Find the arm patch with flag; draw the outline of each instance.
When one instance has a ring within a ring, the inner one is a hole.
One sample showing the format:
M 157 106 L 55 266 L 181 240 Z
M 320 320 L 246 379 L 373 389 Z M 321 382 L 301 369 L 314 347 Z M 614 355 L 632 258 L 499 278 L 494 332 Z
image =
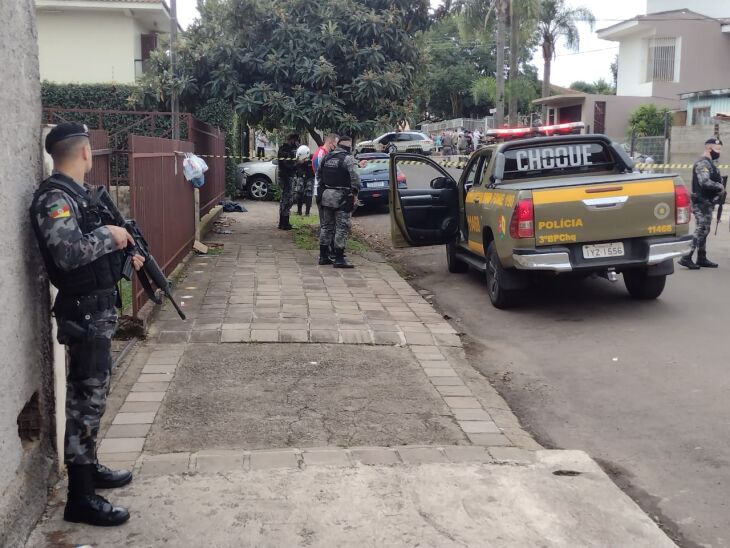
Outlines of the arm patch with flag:
M 69 205 L 65 202 L 56 202 L 49 206 L 49 217 L 53 219 L 59 219 L 71 217 L 71 213 Z

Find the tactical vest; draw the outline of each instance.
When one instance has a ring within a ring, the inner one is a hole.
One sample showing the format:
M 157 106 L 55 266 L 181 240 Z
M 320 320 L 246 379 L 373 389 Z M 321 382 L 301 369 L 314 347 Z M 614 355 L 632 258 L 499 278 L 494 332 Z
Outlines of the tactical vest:
M 350 175 L 348 170 L 345 165 L 346 152 L 342 150 L 335 150 L 326 155 L 322 161 L 321 173 L 322 177 L 321 184 L 328 189 L 351 189 Z
M 715 194 L 707 191 L 700 186 L 698 178 L 694 169 L 693 168 L 692 177 L 692 194 L 699 198 L 710 199 L 714 198 Z M 710 165 L 710 179 L 718 183 L 722 183 L 722 177 L 714 162 L 703 157 L 695 165 L 695 166 L 699 163 L 704 161 Z
M 79 296 L 99 291 L 113 289 L 121 278 L 124 260 L 124 251 L 117 251 L 106 254 L 88 264 L 69 271 L 64 271 L 57 266 L 46 245 L 45 238 L 37 224 L 36 213 L 39 197 L 50 190 L 58 190 L 64 192 L 76 206 L 80 214 L 77 221 L 83 234 L 87 234 L 106 224 L 110 224 L 106 211 L 101 205 L 94 203 L 88 192 L 77 184 L 65 181 L 57 175 L 53 175 L 41 183 L 34 196 L 30 210 L 31 221 L 51 283 L 57 287 L 61 296 Z

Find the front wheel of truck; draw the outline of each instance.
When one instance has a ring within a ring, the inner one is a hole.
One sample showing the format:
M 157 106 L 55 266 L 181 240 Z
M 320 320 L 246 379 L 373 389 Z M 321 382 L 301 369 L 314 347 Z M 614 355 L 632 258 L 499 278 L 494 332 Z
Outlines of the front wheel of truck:
M 649 276 L 646 270 L 639 269 L 627 271 L 623 273 L 624 281 L 626 287 L 632 298 L 640 300 L 652 300 L 658 298 L 662 293 L 665 287 L 666 281 L 666 275 L 653 276 Z
M 515 290 L 508 290 L 503 287 L 503 282 L 505 274 L 505 270 L 498 256 L 495 243 L 491 242 L 488 247 L 486 257 L 487 262 L 486 267 L 486 278 L 488 295 L 493 306 L 499 309 L 507 309 L 513 307 L 516 301 L 517 293 Z

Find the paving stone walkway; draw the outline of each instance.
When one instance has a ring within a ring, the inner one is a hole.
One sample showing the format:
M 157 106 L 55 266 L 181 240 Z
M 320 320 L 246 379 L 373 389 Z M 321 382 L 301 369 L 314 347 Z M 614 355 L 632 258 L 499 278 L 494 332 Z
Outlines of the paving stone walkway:
M 256 343 L 328 343 L 378 345 L 395 345 L 409 349 L 470 443 L 490 447 L 515 446 L 486 407 L 454 368 L 450 355 L 456 352 L 463 358 L 460 338 L 452 326 L 387 263 L 355 255 L 350 258 L 357 268 L 350 270 L 316 266 L 316 252 L 295 249 L 291 233 L 276 230 L 269 216 L 275 212 L 270 204 L 250 204 L 248 213 L 225 214 L 231 235 L 210 234 L 210 240 L 224 244 L 218 255 L 200 255 L 192 257 L 175 293 L 187 315 L 187 321 L 180 320 L 170 305 L 165 305 L 150 330 L 149 350 L 140 375 L 108 429 L 99 448 L 100 457 L 113 466 L 133 466 L 145 448 L 145 441 L 187 345 L 201 343 L 249 343 L 253 352 L 257 351 Z M 498 420 L 511 429 L 522 448 L 538 449 L 539 445 L 515 428 L 516 422 L 504 405 L 498 405 Z M 501 400 L 485 380 L 479 389 L 488 391 L 491 400 Z
M 179 321 L 170 305 L 163 306 L 146 342 L 138 346 L 117 373 L 98 454 L 106 466 L 134 468 L 136 481 L 109 494 L 114 502 L 131 506 L 132 520 L 110 531 L 62 521 L 65 486 L 57 485 L 46 514 L 26 546 L 330 546 L 351 545 L 494 546 L 569 545 L 670 546 L 670 542 L 583 452 L 544 451 L 521 427 L 499 394 L 467 363 L 458 333 L 388 265 L 375 257 L 354 256 L 355 271 L 316 266 L 314 253 L 294 248 L 292 235 L 275 229 L 276 204 L 247 204 L 250 213 L 232 215 L 231 234 L 211 236 L 225 246 L 220 254 L 192 257 L 175 290 L 189 318 Z M 354 431 L 364 432 L 383 416 L 396 431 L 403 424 L 436 425 L 432 430 L 415 428 L 414 440 L 428 436 L 428 446 L 406 440 L 388 447 L 340 443 L 337 436 L 321 438 L 312 423 L 303 426 L 304 437 L 266 437 L 279 445 L 260 449 L 246 437 L 242 424 L 264 422 L 260 428 L 305 423 L 291 409 L 306 411 L 322 424 L 329 414 L 351 422 Z M 215 420 L 225 437 L 225 449 L 199 439 L 201 430 Z M 169 450 L 158 438 L 183 422 L 188 430 Z M 362 406 L 346 404 L 346 413 L 337 408 L 343 398 L 364 401 Z M 302 366 L 302 377 L 291 382 L 290 366 Z M 326 360 L 310 361 L 308 348 L 328 356 Z M 269 412 L 250 415 L 252 405 L 270 406 Z M 555 470 L 568 470 L 570 481 L 555 474 Z M 360 367 L 359 375 L 347 375 L 348 367 Z M 359 361 L 346 359 L 360 349 Z M 389 384 L 388 369 L 398 368 Z M 398 413 L 410 416 L 397 424 Z M 324 438 L 327 447 L 314 444 Z

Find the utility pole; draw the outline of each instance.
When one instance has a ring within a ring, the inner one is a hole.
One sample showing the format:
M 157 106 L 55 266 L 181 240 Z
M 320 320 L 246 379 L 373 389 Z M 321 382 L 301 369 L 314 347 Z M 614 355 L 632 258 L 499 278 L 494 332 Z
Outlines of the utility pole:
M 496 34 L 496 72 L 495 123 L 497 127 L 503 126 L 504 121 L 505 108 L 504 101 L 504 84 L 505 48 L 505 17 L 504 0 L 495 0 L 497 5 L 496 10 L 497 33 Z
M 510 60 L 509 75 L 510 97 L 508 103 L 509 123 L 512 128 L 518 126 L 518 103 L 516 89 L 519 73 L 519 69 L 518 62 L 519 54 L 518 50 L 519 46 L 518 42 L 519 32 L 518 10 L 515 10 L 514 4 L 514 0 L 509 0 L 510 26 Z
M 178 24 L 177 19 L 176 0 L 170 0 L 171 25 L 170 34 L 170 72 L 173 85 L 171 95 L 172 134 L 172 140 L 180 140 L 179 113 L 179 108 L 177 90 L 175 86 L 176 66 L 176 57 L 175 48 L 177 37 L 177 32 Z

